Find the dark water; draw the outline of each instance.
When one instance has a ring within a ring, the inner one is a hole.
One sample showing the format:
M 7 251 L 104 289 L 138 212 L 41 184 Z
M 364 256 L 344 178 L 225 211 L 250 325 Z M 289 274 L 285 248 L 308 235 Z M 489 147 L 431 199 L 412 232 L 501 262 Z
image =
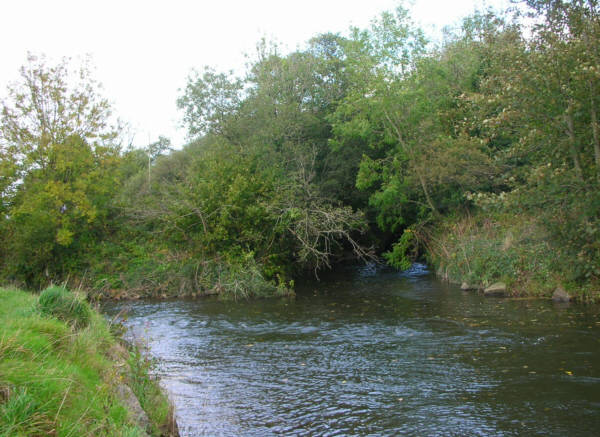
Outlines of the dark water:
M 301 286 L 295 299 L 225 302 L 210 299 L 192 301 L 138 302 L 131 304 L 127 324 L 132 335 L 146 337 L 150 351 L 159 361 L 158 370 L 176 405 L 178 422 L 183 435 L 230 436 L 307 435 L 408 435 L 505 436 L 522 435 L 567 436 L 600 435 L 600 308 L 574 305 L 561 307 L 547 301 L 487 299 L 438 282 L 420 265 L 407 274 L 378 272 L 368 268 L 340 273 L 317 284 Z M 117 313 L 123 305 L 113 304 L 105 309 L 109 315 Z

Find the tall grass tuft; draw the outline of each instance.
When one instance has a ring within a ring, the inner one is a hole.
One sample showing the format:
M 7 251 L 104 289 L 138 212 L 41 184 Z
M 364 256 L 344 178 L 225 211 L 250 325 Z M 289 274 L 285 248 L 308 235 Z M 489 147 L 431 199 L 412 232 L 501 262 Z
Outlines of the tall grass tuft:
M 47 427 L 49 420 L 39 412 L 40 409 L 38 403 L 34 397 L 27 393 L 26 389 L 21 388 L 9 391 L 8 398 L 4 403 L 0 404 L 0 437 L 6 437 L 20 435 L 33 435 L 42 434 Z
M 56 286 L 51 286 L 43 291 L 40 295 L 38 301 L 38 307 L 42 315 L 52 316 L 72 325 L 77 329 L 87 327 L 91 321 L 92 312 L 89 304 L 65 288 Z

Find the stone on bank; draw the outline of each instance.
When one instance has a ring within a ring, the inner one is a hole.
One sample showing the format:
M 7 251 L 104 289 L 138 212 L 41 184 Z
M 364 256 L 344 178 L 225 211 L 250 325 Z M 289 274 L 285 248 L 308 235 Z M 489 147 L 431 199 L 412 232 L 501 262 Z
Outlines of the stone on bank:
M 484 289 L 484 296 L 491 297 L 505 297 L 507 294 L 507 288 L 506 284 L 501 282 L 497 282 Z

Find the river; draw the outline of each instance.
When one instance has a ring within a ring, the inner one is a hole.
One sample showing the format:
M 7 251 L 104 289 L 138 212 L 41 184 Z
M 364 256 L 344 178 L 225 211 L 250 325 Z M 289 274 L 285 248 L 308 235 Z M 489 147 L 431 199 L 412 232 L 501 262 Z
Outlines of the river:
M 111 303 L 103 309 L 110 318 L 127 306 L 128 335 L 145 340 L 150 354 L 157 358 L 157 371 L 174 402 L 182 436 L 333 436 L 337 435 L 502 436 L 585 436 L 600 435 L 600 310 L 599 306 L 558 305 L 548 301 L 487 298 L 438 281 L 423 265 L 415 265 L 408 273 L 381 271 L 371 266 L 337 272 L 317 282 L 299 285 L 296 298 L 232 302 L 213 299 Z

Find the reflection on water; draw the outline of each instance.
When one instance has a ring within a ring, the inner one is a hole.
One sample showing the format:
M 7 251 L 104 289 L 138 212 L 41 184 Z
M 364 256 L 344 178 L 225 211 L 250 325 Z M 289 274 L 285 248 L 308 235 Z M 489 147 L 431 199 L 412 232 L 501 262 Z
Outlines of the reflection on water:
M 213 299 L 109 304 L 104 311 L 114 316 L 123 306 L 131 307 L 126 322 L 132 335 L 146 338 L 151 352 L 159 361 L 158 371 L 175 402 L 182 435 L 230 436 L 307 435 L 596 435 L 600 429 L 600 312 L 598 307 L 556 306 L 546 301 L 487 299 L 438 282 L 421 264 L 406 273 L 381 272 L 372 266 L 340 272 L 319 282 L 300 286 L 295 299 L 225 302 Z

